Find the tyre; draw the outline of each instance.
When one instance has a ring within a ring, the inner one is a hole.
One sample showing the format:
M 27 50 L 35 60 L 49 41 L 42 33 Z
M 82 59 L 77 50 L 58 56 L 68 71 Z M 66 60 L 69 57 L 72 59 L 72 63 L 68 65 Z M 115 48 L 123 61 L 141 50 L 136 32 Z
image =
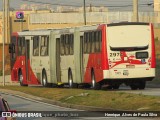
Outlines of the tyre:
M 18 74 L 18 81 L 19 81 L 21 86 L 27 86 L 27 84 L 23 84 L 23 79 L 24 81 L 23 75 L 21 69 Z
M 145 89 L 146 83 L 146 81 L 140 81 L 139 84 L 139 89 Z
M 91 88 L 95 90 L 97 90 L 101 89 L 101 87 L 100 83 L 97 83 L 96 81 L 94 72 L 92 70 L 91 75 Z
M 48 87 L 48 84 L 46 72 L 44 69 L 42 72 L 42 83 L 43 87 Z
M 132 90 L 137 90 L 138 88 L 139 87 L 135 84 L 131 84 L 130 86 Z
M 116 84 L 111 87 L 114 89 L 119 89 L 119 86 L 121 85 Z
M 73 71 L 69 70 L 68 75 L 68 82 L 69 88 L 78 88 L 78 84 L 73 82 L 73 77 L 72 72 Z

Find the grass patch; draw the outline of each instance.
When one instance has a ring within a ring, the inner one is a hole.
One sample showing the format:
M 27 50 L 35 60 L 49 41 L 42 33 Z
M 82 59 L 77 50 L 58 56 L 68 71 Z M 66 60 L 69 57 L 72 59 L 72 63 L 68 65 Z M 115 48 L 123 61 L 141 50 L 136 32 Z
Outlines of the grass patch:
M 115 91 L 98 91 L 92 90 L 76 89 L 56 88 L 47 88 L 33 87 L 29 87 L 11 86 L 10 86 L 1 87 L 1 88 L 24 92 L 25 93 L 33 95 L 40 97 L 42 97 L 53 100 L 60 101 L 66 103 L 81 105 L 91 106 L 100 107 L 108 109 L 113 109 L 132 110 L 136 110 L 140 108 L 147 108 L 147 110 L 155 111 L 156 110 L 160 111 L 160 97 L 147 96 L 140 94 L 133 94 Z M 88 94 L 85 96 L 83 96 L 83 94 Z

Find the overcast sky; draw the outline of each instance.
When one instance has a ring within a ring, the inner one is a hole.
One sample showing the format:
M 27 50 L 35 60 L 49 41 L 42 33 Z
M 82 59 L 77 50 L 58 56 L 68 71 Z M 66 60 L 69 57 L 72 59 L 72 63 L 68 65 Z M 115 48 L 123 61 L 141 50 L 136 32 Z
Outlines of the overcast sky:
M 57 6 L 54 4 L 65 5 L 78 6 L 82 6 L 84 0 L 10 0 L 10 7 L 12 8 L 19 9 L 21 4 L 37 4 L 50 3 L 50 5 L 54 8 Z M 93 6 L 105 6 L 107 7 L 108 5 L 109 10 L 110 10 L 113 11 L 111 10 L 124 11 L 124 10 L 131 11 L 132 9 L 132 4 L 133 0 L 86 0 L 86 6 L 89 6 L 91 4 Z M 151 6 L 149 6 L 146 4 L 153 3 L 153 0 L 138 0 L 139 2 L 139 11 L 153 11 L 153 5 Z M 2 10 L 2 0 L 0 0 L 0 10 Z M 34 2 L 39 2 L 37 3 Z

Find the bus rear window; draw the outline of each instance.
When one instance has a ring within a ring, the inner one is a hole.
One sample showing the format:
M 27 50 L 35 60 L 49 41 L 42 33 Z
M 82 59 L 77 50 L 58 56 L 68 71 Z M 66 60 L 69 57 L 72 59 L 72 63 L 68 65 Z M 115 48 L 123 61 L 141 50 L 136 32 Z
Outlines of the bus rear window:
M 141 59 L 148 58 L 148 52 L 136 52 L 136 59 Z
M 110 45 L 110 49 L 113 51 L 135 51 L 144 50 L 148 49 L 148 44 L 147 46 L 143 46 L 135 47 L 111 47 Z

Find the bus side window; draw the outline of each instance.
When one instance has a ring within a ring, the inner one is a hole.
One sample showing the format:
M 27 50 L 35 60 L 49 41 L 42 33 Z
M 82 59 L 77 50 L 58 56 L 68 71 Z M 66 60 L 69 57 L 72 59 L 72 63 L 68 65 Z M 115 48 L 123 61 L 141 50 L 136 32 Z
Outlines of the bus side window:
M 98 39 L 99 43 L 99 52 L 101 52 L 102 39 L 102 32 L 100 30 L 98 33 L 98 37 L 99 41 Z
M 95 44 L 96 48 L 96 52 L 99 52 L 100 50 L 100 42 L 99 35 L 99 31 L 97 31 L 95 32 L 96 36 L 95 37 L 96 41 L 95 39 L 96 43 L 95 41 L 96 46 Z
M 35 36 L 34 38 L 33 36 L 33 56 L 39 56 L 39 36 Z
M 69 34 L 66 34 L 65 37 L 65 55 L 69 55 L 70 53 L 69 38 Z
M 25 55 L 25 37 L 22 37 L 22 39 L 21 46 L 22 44 L 21 49 L 21 55 Z
M 49 55 L 49 36 L 46 36 L 45 46 L 47 47 L 46 51 L 46 55 Z
M 25 55 L 25 37 L 18 37 L 18 55 L 21 56 L 21 55 Z
M 47 56 L 48 55 L 48 51 L 49 41 L 49 37 L 47 36 L 41 36 L 41 40 L 40 51 L 41 56 Z
M 18 56 L 21 55 L 21 37 L 18 37 Z
M 93 41 L 92 32 L 93 31 L 89 32 L 89 48 L 88 53 L 92 53 L 93 52 L 92 49 Z
M 84 53 L 87 53 L 87 33 L 84 33 L 84 40 L 83 45 L 84 43 L 83 47 L 84 45 Z
M 72 34 L 70 34 L 70 40 L 69 38 L 70 46 L 70 55 L 73 55 L 74 53 L 74 35 Z
M 91 47 L 90 36 L 90 32 L 88 32 L 87 35 L 87 46 L 86 50 L 87 48 L 87 53 L 90 53 L 91 51 Z
M 64 35 L 61 35 L 60 40 L 60 52 L 62 56 L 63 54 L 64 56 L 65 52 L 64 39 Z
M 15 59 L 17 55 L 16 50 L 18 49 L 16 49 L 18 44 L 16 42 L 17 40 L 15 39 L 19 39 L 14 36 L 12 36 L 11 39 L 10 49 L 11 55 L 11 59 Z
M 94 36 L 95 32 L 93 30 L 91 33 L 91 53 L 94 53 L 95 51 L 95 37 Z

